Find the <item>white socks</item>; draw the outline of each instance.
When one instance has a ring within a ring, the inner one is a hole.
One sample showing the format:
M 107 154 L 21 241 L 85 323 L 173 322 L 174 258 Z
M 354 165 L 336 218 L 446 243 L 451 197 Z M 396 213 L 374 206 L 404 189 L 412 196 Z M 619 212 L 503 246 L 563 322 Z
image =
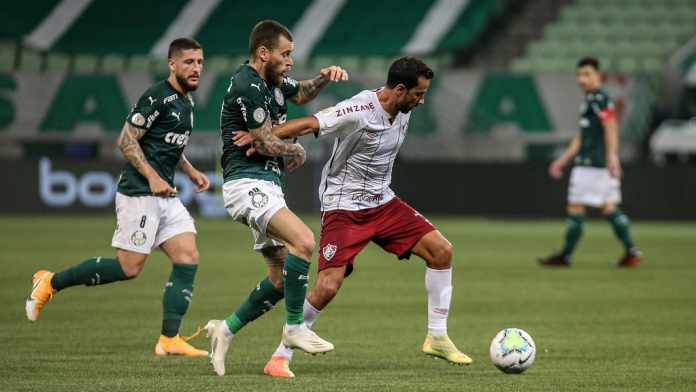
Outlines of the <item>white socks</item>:
M 322 311 L 318 310 L 305 299 L 303 307 L 303 312 L 304 322 L 311 330 L 311 328 Z M 283 356 L 292 359 L 293 354 L 293 350 L 287 347 L 281 342 L 276 350 L 273 355 L 276 356 Z
M 226 321 L 227 320 L 222 320 L 222 326 L 219 328 L 221 328 L 224 335 L 225 336 L 230 338 L 234 336 L 234 333 L 232 333 Z
M 447 320 L 451 301 L 452 291 L 452 268 L 444 270 L 437 270 L 426 268 L 425 283 L 428 299 L 428 331 L 434 336 L 443 336 L 447 334 Z

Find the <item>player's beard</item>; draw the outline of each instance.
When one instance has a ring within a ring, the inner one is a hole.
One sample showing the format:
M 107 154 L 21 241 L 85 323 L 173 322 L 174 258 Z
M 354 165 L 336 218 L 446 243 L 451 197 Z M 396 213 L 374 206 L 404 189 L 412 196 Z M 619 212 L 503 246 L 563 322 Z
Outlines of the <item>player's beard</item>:
M 187 78 L 181 75 L 177 74 L 175 76 L 178 83 L 186 92 L 193 91 L 195 91 L 198 87 L 198 85 L 192 85 L 189 83 Z
M 270 81 L 276 85 L 281 85 L 284 76 L 283 71 L 283 61 L 273 62 L 271 59 L 266 66 L 266 78 Z
M 406 114 L 407 114 L 417 106 L 419 105 L 417 104 L 412 105 L 406 104 L 404 104 L 399 110 L 401 113 Z

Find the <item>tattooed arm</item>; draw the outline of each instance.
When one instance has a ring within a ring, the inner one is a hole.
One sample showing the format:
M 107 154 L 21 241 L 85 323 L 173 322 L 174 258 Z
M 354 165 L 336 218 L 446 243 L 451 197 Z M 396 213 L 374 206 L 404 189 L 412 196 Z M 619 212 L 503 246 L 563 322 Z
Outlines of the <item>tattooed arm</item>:
M 319 75 L 313 79 L 300 81 L 298 93 L 289 100 L 297 104 L 305 104 L 314 99 L 325 86 L 331 81 L 335 82 L 348 80 L 348 72 L 338 66 L 330 66 L 321 70 Z
M 175 196 L 176 190 L 170 186 L 167 182 L 163 180 L 147 161 L 139 144 L 138 140 L 142 138 L 146 132 L 145 129 L 134 127 L 130 123 L 126 122 L 123 127 L 122 131 L 117 141 L 119 148 L 123 155 L 133 166 L 136 170 L 148 180 L 152 194 L 156 196 Z
M 306 158 L 306 153 L 303 147 L 298 143 L 286 144 L 271 131 L 272 129 L 270 121 L 267 119 L 262 127 L 248 130 L 254 139 L 253 147 L 255 151 L 267 156 L 279 156 L 291 158 L 288 164 L 288 170 L 292 172 L 304 163 Z
M 300 157 L 305 155 L 304 147 L 297 143 L 286 144 L 279 138 L 273 134 L 271 124 L 269 120 L 266 120 L 263 126 L 259 128 L 249 130 L 254 140 L 254 148 L 261 154 L 269 156 L 280 156 L 292 158 Z

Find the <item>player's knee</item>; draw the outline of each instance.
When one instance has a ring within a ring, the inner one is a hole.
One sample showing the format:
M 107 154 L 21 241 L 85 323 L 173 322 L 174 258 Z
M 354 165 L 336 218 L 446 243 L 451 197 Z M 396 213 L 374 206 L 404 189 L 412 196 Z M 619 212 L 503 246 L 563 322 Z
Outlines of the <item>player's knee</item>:
M 584 214 L 585 212 L 585 208 L 583 205 L 573 204 L 569 204 L 566 210 L 568 214 Z
M 447 242 L 441 246 L 441 258 L 447 262 L 447 264 L 450 264 L 453 257 L 453 254 L 454 248 L 452 244 L 448 242 Z
M 311 233 L 305 236 L 295 244 L 295 249 L 298 253 L 297 256 L 301 257 L 307 261 L 307 262 L 311 262 L 311 258 L 316 244 L 314 237 L 315 236 Z
M 127 278 L 130 279 L 137 277 L 142 270 L 143 270 L 145 259 L 139 260 L 141 259 L 127 259 L 125 260 L 119 260 L 122 269 Z
M 198 264 L 199 258 L 200 256 L 198 251 L 195 247 L 191 249 L 188 249 L 181 252 L 176 258 L 173 262 L 180 264 Z
M 322 298 L 323 302 L 325 302 L 333 298 L 337 293 L 341 286 L 342 282 L 337 279 L 325 279 L 317 283 L 317 288 Z
M 283 278 L 282 274 L 270 274 L 268 278 L 275 289 L 279 290 L 283 290 L 284 289 L 284 285 Z
M 616 209 L 617 208 L 613 205 L 607 205 L 602 208 L 601 212 L 603 216 L 607 217 L 613 213 Z
M 445 269 L 450 267 L 453 255 L 453 245 L 447 241 L 446 241 L 441 244 L 439 244 L 436 250 L 435 249 L 433 260 L 431 260 L 430 265 L 431 268 L 440 269 Z
M 147 255 L 129 251 L 118 249 L 116 253 L 116 257 L 123 272 L 125 276 L 129 279 L 137 277 L 144 267 L 145 262 L 147 258 Z
M 193 249 L 188 255 L 188 258 L 191 264 L 198 264 L 200 256 L 200 255 L 197 249 Z

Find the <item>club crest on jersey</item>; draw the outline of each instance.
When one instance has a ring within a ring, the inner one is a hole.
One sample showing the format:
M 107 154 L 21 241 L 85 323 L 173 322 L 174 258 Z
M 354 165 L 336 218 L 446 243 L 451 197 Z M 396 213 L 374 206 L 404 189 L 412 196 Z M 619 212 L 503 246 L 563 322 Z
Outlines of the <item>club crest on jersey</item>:
M 275 99 L 279 106 L 283 106 L 285 102 L 283 93 L 282 92 L 277 86 L 274 90 L 274 93 Z
M 132 244 L 136 246 L 140 246 L 144 245 L 147 240 L 147 237 L 144 231 L 138 230 L 131 235 L 130 239 Z
M 257 188 L 253 188 L 249 193 L 252 205 L 256 208 L 261 208 L 267 205 L 269 197 L 259 189 Z
M 266 114 L 265 110 L 263 108 L 259 107 L 260 108 L 255 109 L 253 113 L 253 117 L 254 119 L 257 123 L 261 123 L 265 120 Z
M 326 261 L 330 261 L 334 256 L 335 255 L 337 250 L 337 246 L 334 244 L 328 244 L 324 246 L 322 250 L 322 254 Z
M 141 127 L 144 125 L 145 125 L 146 120 L 144 116 L 140 113 L 134 113 L 131 118 L 131 122 L 135 125 Z

